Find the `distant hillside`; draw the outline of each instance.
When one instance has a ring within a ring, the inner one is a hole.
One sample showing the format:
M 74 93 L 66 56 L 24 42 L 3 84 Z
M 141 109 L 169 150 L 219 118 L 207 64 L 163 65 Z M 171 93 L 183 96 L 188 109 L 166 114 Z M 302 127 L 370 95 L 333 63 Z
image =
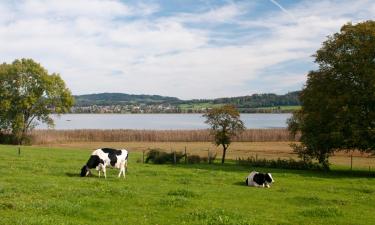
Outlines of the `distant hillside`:
M 185 101 L 180 105 L 185 111 L 189 112 L 200 111 L 205 107 L 210 108 L 221 105 L 226 104 L 233 104 L 238 108 L 241 113 L 259 113 L 282 112 L 292 112 L 298 109 L 300 104 L 299 97 L 300 91 L 295 91 L 283 95 L 279 95 L 270 93 L 262 94 L 255 94 L 247 96 L 234 97 L 224 98 L 219 98 L 210 100 L 204 99 L 197 99 L 193 100 Z
M 282 95 L 272 94 L 268 93 L 264 94 L 255 94 L 248 96 L 232 97 L 228 98 L 206 99 L 182 100 L 175 97 L 169 97 L 157 95 L 134 95 L 119 93 L 106 93 L 82 95 L 74 96 L 76 100 L 72 112 L 79 113 L 201 113 L 206 111 L 211 108 L 227 104 L 233 104 L 243 113 L 251 113 L 290 112 L 295 111 L 300 104 L 299 99 L 299 90 Z
M 264 107 L 287 106 L 291 106 L 300 105 L 299 97 L 300 91 L 296 91 L 294 92 L 290 92 L 286 94 L 282 95 L 278 95 L 269 93 L 263 94 L 254 94 L 250 96 L 237 97 L 229 98 L 223 98 L 215 99 L 213 102 L 216 104 L 233 104 L 237 106 L 239 108 L 257 108 Z
M 120 93 L 101 93 L 97 94 L 77 95 L 75 96 L 75 106 L 79 106 L 102 105 L 116 105 L 139 104 L 154 104 L 169 103 L 169 104 L 181 101 L 181 100 L 175 97 L 167 97 L 156 95 L 136 95 Z
M 254 95 L 236 97 L 220 98 L 210 100 L 204 99 L 199 99 L 184 101 L 185 104 L 203 103 L 220 104 L 231 104 L 235 105 L 239 108 L 257 108 L 264 107 L 287 106 L 293 106 L 300 105 L 299 97 L 300 91 L 294 91 L 283 95 L 279 95 L 270 93 L 260 94 L 252 94 Z

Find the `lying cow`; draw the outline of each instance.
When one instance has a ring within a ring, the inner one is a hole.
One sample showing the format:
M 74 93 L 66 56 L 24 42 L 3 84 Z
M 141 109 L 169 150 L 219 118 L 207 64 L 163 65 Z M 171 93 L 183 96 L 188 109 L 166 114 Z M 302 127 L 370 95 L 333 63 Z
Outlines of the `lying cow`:
M 121 170 L 118 176 L 119 177 L 121 177 L 121 173 L 122 173 L 124 178 L 125 178 L 125 174 L 127 167 L 128 151 L 124 149 L 120 150 L 113 149 L 109 148 L 102 148 L 94 151 L 91 155 L 89 159 L 86 164 L 82 167 L 81 172 L 81 177 L 87 176 L 91 174 L 91 173 L 90 169 L 95 168 L 99 171 L 99 178 L 100 176 L 101 171 L 103 171 L 104 175 L 105 179 L 106 177 L 106 167 L 110 167 L 108 166 L 114 167 Z
M 271 174 L 269 173 L 261 173 L 254 171 L 247 176 L 246 180 L 246 184 L 247 186 L 260 187 L 265 187 L 269 188 L 271 183 L 275 182 L 274 181 Z

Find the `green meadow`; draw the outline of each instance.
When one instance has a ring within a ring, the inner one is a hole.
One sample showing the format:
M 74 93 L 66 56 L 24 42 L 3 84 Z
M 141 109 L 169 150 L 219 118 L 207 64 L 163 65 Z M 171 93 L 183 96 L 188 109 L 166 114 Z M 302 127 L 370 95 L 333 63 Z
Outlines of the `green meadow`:
M 130 152 L 128 173 L 126 179 L 117 179 L 118 170 L 112 169 L 108 170 L 107 179 L 97 177 L 97 172 L 93 171 L 94 177 L 79 178 L 80 167 L 84 166 L 92 150 L 33 147 L 22 147 L 20 157 L 17 152 L 17 147 L 0 145 L 0 224 L 33 224 L 37 225 L 82 224 L 209 224 L 215 225 L 226 224 L 240 225 L 245 224 L 375 224 L 375 176 L 369 177 L 368 171 L 356 171 L 350 172 L 345 168 L 333 168 L 332 172 L 287 170 L 243 167 L 229 161 L 227 164 L 163 165 L 143 164 L 138 162 L 142 154 Z M 245 187 L 244 178 L 253 170 L 271 172 L 276 182 L 268 189 Z

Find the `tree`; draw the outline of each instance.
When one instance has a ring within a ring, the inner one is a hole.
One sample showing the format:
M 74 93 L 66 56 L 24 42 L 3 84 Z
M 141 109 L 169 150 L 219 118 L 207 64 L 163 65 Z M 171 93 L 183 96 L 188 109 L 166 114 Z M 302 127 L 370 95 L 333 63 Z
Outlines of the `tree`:
M 50 74 L 39 64 L 30 59 L 15 60 L 12 64 L 4 63 L 0 65 L 0 132 L 5 133 L 11 133 L 20 145 L 22 141 L 29 130 L 33 128 L 36 124 L 36 120 L 51 126 L 53 125 L 53 121 L 49 114 L 54 113 L 60 114 L 68 112 L 73 103 L 73 98 L 69 89 L 65 85 L 64 81 L 60 78 L 59 74 L 54 73 Z
M 218 146 L 222 145 L 223 149 L 222 163 L 224 163 L 227 149 L 231 143 L 233 137 L 245 129 L 243 122 L 240 119 L 240 115 L 237 109 L 232 105 L 224 105 L 224 106 L 212 109 L 203 115 L 206 119 L 205 123 L 209 124 L 211 128 L 212 135 L 214 136 L 214 143 Z
M 340 32 L 328 37 L 328 40 L 324 42 L 322 47 L 315 55 L 315 61 L 319 66 L 318 70 L 309 72 L 307 82 L 300 96 L 301 110 L 294 113 L 293 117 L 288 121 L 291 134 L 301 133 L 299 153 L 309 155 L 319 161 L 325 168 L 329 168 L 328 158 L 335 152 L 342 150 L 359 150 L 363 152 L 374 152 L 375 148 L 375 27 L 375 21 L 367 21 L 353 25 L 349 23 L 341 27 Z

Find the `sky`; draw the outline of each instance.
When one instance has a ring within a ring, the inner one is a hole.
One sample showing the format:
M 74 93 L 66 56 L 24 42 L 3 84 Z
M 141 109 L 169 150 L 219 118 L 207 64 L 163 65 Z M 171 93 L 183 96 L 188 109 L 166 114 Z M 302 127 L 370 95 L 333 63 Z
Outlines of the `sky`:
M 312 56 L 327 37 L 339 31 L 341 26 L 349 22 L 356 23 L 375 18 L 375 0 L 245 0 L 241 1 L 229 0 L 92 0 L 31 0 L 13 1 L 1 0 L 0 5 L 0 61 L 8 63 L 20 58 L 31 58 L 38 62 L 51 73 L 59 73 L 74 95 L 107 92 L 118 92 L 132 94 L 152 94 L 177 97 L 183 99 L 199 99 L 250 95 L 256 93 L 274 93 L 281 94 L 302 89 L 308 72 L 317 68 Z

